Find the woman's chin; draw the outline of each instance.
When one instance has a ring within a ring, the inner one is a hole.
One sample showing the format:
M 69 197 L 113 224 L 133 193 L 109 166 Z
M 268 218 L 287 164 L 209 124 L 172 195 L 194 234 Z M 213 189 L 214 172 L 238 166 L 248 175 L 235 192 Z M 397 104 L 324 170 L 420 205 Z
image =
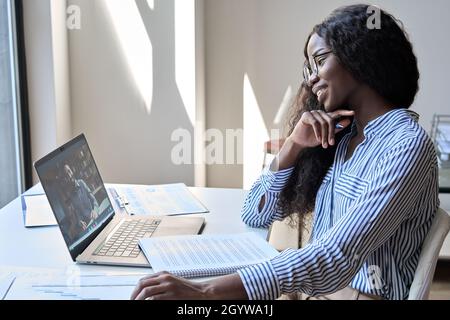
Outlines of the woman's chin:
M 336 107 L 334 107 L 327 103 L 327 100 L 323 105 L 324 110 L 328 113 L 332 112 L 336 110 Z
M 324 110 L 328 113 L 335 111 L 340 109 L 340 106 L 336 104 L 330 103 L 328 99 L 324 101 L 323 106 Z

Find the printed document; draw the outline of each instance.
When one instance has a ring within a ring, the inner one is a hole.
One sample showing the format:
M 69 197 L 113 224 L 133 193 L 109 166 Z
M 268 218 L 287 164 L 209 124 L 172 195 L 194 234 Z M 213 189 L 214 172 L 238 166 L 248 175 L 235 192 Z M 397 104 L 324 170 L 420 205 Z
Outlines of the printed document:
M 178 215 L 209 212 L 208 210 L 189 190 L 183 182 L 176 184 L 154 185 L 147 186 L 143 185 L 114 187 L 112 194 L 118 194 L 116 199 L 121 207 L 125 208 L 128 213 L 134 215 Z
M 224 235 L 202 235 L 158 237 L 142 239 L 140 241 L 140 246 L 155 272 L 166 271 L 170 272 L 176 275 L 187 277 L 203 277 L 220 275 L 232 273 L 241 268 L 266 261 L 278 255 L 278 251 L 271 246 L 263 238 L 252 232 L 247 233 Z

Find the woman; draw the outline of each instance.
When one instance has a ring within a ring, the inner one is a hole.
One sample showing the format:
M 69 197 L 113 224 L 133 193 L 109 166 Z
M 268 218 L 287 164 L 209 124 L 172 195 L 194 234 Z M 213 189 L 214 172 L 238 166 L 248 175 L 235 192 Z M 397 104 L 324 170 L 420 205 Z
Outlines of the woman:
M 381 29 L 371 29 L 367 27 L 368 5 L 354 5 L 337 9 L 323 22 L 314 28 L 305 46 L 304 82 L 298 94 L 296 104 L 299 109 L 292 121 L 292 129 L 277 157 L 254 184 L 245 202 L 242 214 L 244 222 L 255 227 L 268 227 L 273 221 L 296 215 L 303 216 L 311 211 L 315 212 L 311 239 L 305 247 L 298 250 L 288 249 L 270 261 L 240 270 L 235 274 L 200 283 L 177 278 L 167 273 L 156 274 L 142 279 L 131 297 L 139 299 L 275 299 L 284 293 L 301 292 L 310 298 L 327 299 L 407 299 L 422 245 L 438 206 L 437 163 L 433 145 L 426 133 L 417 123 L 418 115 L 408 109 L 414 101 L 418 88 L 419 72 L 411 44 L 397 20 L 388 13 L 381 11 Z

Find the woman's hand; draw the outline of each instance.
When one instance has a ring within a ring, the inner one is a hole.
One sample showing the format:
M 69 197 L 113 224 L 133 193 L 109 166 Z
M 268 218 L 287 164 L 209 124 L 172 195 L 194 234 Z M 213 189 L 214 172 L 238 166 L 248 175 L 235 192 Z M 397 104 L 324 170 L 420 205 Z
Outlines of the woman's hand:
M 344 110 L 338 110 L 327 114 L 323 111 L 315 111 L 303 113 L 301 118 L 291 134 L 286 140 L 277 156 L 272 163 L 270 167 L 271 171 L 277 171 L 289 168 L 295 165 L 298 154 L 304 149 L 314 147 L 321 145 L 326 148 L 335 144 L 335 134 L 341 131 L 351 124 L 350 118 L 338 119 L 342 117 L 349 117 L 354 116 L 354 111 Z M 264 204 L 264 198 L 262 198 L 261 203 Z M 341 125 L 336 129 L 336 124 Z
M 182 278 L 177 277 L 167 272 L 161 272 L 146 277 L 140 280 L 137 286 L 131 296 L 131 300 L 176 300 L 178 299 L 193 300 L 207 299 L 207 285 L 197 282 L 190 281 Z
M 320 145 L 324 148 L 335 145 L 335 134 L 341 131 L 352 123 L 348 118 L 345 118 L 337 122 L 335 121 L 342 117 L 348 117 L 354 116 L 354 111 L 346 110 L 339 110 L 329 113 L 318 110 L 319 111 L 304 112 L 289 138 L 294 143 L 304 148 L 316 147 Z M 340 124 L 339 128 L 336 128 L 336 124 Z
M 196 300 L 213 299 L 217 300 L 240 299 L 247 299 L 247 294 L 238 274 L 233 274 L 216 278 L 207 282 L 196 282 L 177 277 L 167 272 L 161 272 L 146 277 L 140 280 L 131 296 L 132 300 L 176 300 L 180 299 L 187 300 Z

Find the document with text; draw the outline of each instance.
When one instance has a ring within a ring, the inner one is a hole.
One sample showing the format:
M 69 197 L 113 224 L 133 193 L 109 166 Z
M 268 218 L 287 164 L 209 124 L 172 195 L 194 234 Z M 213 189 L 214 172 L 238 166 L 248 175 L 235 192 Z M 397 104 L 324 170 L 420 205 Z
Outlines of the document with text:
M 271 246 L 268 242 L 253 232 L 247 233 L 223 235 L 200 235 L 159 237 L 140 239 L 140 246 L 152 267 L 155 272 L 167 271 L 179 276 L 190 278 L 215 276 L 233 273 L 239 269 L 266 261 L 278 255 L 278 251 Z

